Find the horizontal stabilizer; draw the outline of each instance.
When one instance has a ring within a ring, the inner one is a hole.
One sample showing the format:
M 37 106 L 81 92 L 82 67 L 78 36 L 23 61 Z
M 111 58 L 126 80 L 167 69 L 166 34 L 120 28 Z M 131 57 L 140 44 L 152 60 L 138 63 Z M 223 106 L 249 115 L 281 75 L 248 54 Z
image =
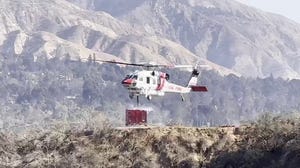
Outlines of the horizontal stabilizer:
M 207 92 L 208 91 L 207 87 L 203 86 L 191 86 L 191 91 L 198 92 Z

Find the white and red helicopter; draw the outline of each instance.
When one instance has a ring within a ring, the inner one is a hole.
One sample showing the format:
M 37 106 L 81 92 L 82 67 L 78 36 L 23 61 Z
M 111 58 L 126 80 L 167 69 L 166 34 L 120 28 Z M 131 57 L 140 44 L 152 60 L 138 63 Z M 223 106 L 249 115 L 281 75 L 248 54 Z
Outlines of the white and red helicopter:
M 128 89 L 129 96 L 132 100 L 136 95 L 137 100 L 137 104 L 139 104 L 139 96 L 145 96 L 148 100 L 152 100 L 152 96 L 163 96 L 167 93 L 177 93 L 181 95 L 182 102 L 184 99 L 183 94 L 194 92 L 207 92 L 208 90 L 206 86 L 198 86 L 197 83 L 199 72 L 197 69 L 199 67 L 207 67 L 204 65 L 197 65 L 194 67 L 190 65 L 162 65 L 148 64 L 128 63 L 124 62 L 112 61 L 96 60 L 99 62 L 109 63 L 130 66 L 135 66 L 145 68 L 142 70 L 138 70 L 126 76 L 121 82 L 124 87 Z M 169 82 L 169 78 L 170 78 L 169 74 L 162 72 L 154 70 L 149 70 L 151 69 L 160 68 L 193 68 L 192 73 L 188 82 L 186 86 L 179 85 Z

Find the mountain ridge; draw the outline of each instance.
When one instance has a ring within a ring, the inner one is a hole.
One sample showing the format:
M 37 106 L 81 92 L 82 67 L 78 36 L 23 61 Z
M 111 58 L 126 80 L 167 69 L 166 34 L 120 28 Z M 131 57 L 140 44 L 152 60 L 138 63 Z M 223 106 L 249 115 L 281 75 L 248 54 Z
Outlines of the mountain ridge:
M 79 0 L 66 0 L 44 1 L 35 4 L 28 0 L 19 3 L 13 1 L 3 3 L 0 37 L 0 53 L 7 55 L 34 55 L 38 56 L 44 54 L 51 58 L 56 56 L 61 57 L 69 53 L 72 59 L 85 58 L 94 53 L 98 59 L 106 59 L 105 54 L 111 55 L 112 59 L 130 62 L 144 62 L 151 61 L 169 64 L 193 64 L 199 60 L 224 75 L 231 73 L 248 77 L 265 77 L 272 76 L 287 79 L 300 78 L 300 29 L 299 25 L 276 15 L 272 15 L 238 3 L 232 0 L 226 0 L 218 1 L 214 0 L 196 1 L 190 0 L 185 2 L 157 0 L 131 1 L 127 3 L 123 0 L 114 0 L 110 1 L 96 0 L 83 1 Z M 51 43 L 61 41 L 53 46 L 50 52 L 48 48 L 34 43 L 28 43 L 35 41 L 32 34 L 40 31 L 51 33 L 53 38 L 47 38 Z M 117 13 L 105 13 L 114 8 Z M 74 43 L 73 47 L 67 47 L 69 43 Z M 22 48 L 26 46 L 26 51 Z M 39 45 L 40 49 L 35 48 Z M 59 48 L 59 51 L 54 48 Z
M 225 0 L 219 1 L 215 0 L 195 1 L 191 0 L 182 2 L 174 1 L 155 0 L 133 1 L 129 4 L 125 4 L 125 0 L 114 0 L 110 1 L 98 0 L 92 0 L 88 3 L 80 0 L 68 0 L 84 8 L 97 11 L 101 10 L 109 13 L 119 19 L 125 21 L 150 33 L 155 34 L 176 42 L 182 45 L 196 55 L 249 77 L 266 77 L 272 75 L 276 77 L 289 78 L 299 78 L 300 46 L 300 25 L 281 16 L 265 12 L 239 3 L 232 0 Z
M 141 30 L 133 28 L 130 24 L 119 20 L 102 11 L 96 12 L 87 11 L 75 5 L 64 0 L 45 1 L 34 4 L 30 4 L 29 0 L 20 3 L 17 3 L 13 1 L 4 3 L 5 9 L 2 15 L 2 27 L 9 27 L 0 31 L 1 42 L 0 45 L 1 53 L 5 55 L 22 55 L 26 56 L 31 55 L 40 56 L 44 54 L 49 58 L 56 57 L 62 57 L 69 54 L 72 59 L 86 58 L 94 53 L 97 59 L 116 60 L 131 62 L 137 62 L 154 61 L 167 64 L 192 64 L 200 59 L 181 45 L 161 37 L 149 34 Z M 202 58 L 202 62 L 211 65 L 212 68 L 224 75 L 231 73 L 238 74 L 232 71 L 212 63 Z M 45 44 L 51 45 L 51 47 L 43 46 Z M 25 51 L 23 46 L 27 46 Z M 40 34 L 37 32 L 46 32 Z

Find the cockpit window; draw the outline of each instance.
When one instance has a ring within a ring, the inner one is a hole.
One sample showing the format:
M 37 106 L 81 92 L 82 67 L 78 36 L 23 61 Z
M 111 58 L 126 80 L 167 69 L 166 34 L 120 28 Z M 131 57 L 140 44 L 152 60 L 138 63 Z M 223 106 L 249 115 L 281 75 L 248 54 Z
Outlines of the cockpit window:
M 138 76 L 136 75 L 128 75 L 127 74 L 126 79 L 138 79 Z

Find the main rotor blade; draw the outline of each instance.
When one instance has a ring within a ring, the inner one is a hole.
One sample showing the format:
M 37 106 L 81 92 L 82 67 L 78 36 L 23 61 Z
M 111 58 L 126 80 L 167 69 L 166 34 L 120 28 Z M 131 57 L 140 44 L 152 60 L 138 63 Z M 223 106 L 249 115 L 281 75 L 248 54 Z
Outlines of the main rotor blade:
M 169 65 L 162 64 L 146 63 L 131 63 L 118 61 L 112 60 L 101 60 L 98 59 L 94 60 L 94 61 L 104 63 L 118 64 L 121 65 L 134 66 L 150 68 L 194 68 L 194 66 L 190 65 L 171 65 L 173 64 Z M 86 59 L 84 60 L 88 60 L 90 59 Z M 91 60 L 92 62 L 93 60 L 93 59 Z
M 112 60 L 113 61 L 99 60 L 94 60 L 97 62 L 109 63 L 116 64 L 124 65 L 135 66 L 143 66 L 143 64 L 129 63 L 125 62 L 121 62 Z
M 160 65 L 152 64 L 148 63 L 150 64 L 140 63 L 133 63 L 123 62 L 112 60 L 94 60 L 97 62 L 109 63 L 123 65 L 133 66 L 146 67 L 150 68 L 153 67 L 157 67 L 164 68 L 173 67 L 170 65 Z
M 171 68 L 193 68 L 195 66 L 189 65 L 175 65 L 171 66 Z
M 211 69 L 211 66 L 202 64 L 200 65 L 195 66 L 198 68 L 206 69 L 207 70 Z

